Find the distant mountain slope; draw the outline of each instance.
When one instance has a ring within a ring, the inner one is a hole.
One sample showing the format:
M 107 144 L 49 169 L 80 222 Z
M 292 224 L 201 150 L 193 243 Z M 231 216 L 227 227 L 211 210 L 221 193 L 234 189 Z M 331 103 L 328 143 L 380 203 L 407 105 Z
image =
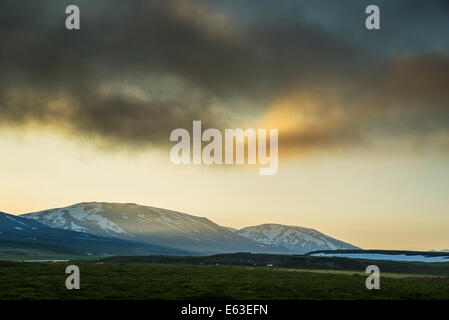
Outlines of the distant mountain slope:
M 158 245 L 203 254 L 242 252 L 293 253 L 286 248 L 268 244 L 260 244 L 232 232 L 225 228 L 220 226 L 205 218 L 189 215 L 184 213 L 157 208 L 133 204 L 95 203 L 82 203 L 63 208 L 53 209 L 20 216 L 43 223 L 50 227 L 77 231 L 81 233 L 86 233 Z
M 53 228 L 33 220 L 0 212 L 0 249 L 11 248 L 33 248 L 37 249 L 41 248 L 46 251 L 50 248 L 54 248 L 55 250 L 72 254 L 85 255 L 106 255 L 129 254 L 185 254 L 188 252 L 155 245 L 151 245 L 130 241 L 99 236 L 91 234 Z
M 296 253 L 303 254 L 311 251 L 322 250 L 351 249 L 360 249 L 355 246 L 333 238 L 315 230 L 296 226 L 288 226 L 276 224 L 265 224 L 256 226 L 248 227 L 236 231 L 236 234 L 245 237 L 262 244 L 280 246 L 284 247 Z

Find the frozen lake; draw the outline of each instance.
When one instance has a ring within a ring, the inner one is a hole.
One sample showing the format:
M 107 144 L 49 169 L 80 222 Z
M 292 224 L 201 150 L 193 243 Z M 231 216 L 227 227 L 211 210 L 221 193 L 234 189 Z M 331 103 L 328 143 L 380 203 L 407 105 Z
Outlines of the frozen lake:
M 395 254 L 389 254 L 367 253 L 315 253 L 310 256 L 331 257 L 342 257 L 359 259 L 380 260 L 402 261 L 419 262 L 449 262 L 449 256 L 431 256 L 417 255 Z

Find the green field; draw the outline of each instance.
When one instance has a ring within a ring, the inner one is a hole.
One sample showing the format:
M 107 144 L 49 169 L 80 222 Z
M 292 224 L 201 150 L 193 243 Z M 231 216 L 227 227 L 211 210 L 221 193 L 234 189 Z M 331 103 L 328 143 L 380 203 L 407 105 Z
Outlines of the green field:
M 158 299 L 449 299 L 449 277 L 420 275 L 416 276 L 404 274 L 389 274 L 381 277 L 381 289 L 368 291 L 365 287 L 366 275 L 358 271 L 306 270 L 256 266 L 195 265 L 146 263 L 100 263 L 78 261 L 72 263 L 80 266 L 81 276 L 81 290 L 66 290 L 65 285 L 65 269 L 68 263 L 36 263 L 0 262 L 0 299 L 129 299 L 133 300 Z

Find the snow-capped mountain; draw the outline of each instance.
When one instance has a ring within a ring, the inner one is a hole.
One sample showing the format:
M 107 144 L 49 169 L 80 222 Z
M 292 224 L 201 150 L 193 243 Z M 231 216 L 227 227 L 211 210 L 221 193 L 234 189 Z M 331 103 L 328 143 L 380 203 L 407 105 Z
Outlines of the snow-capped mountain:
M 4 250 L 12 248 L 30 248 L 40 250 L 69 253 L 69 254 L 86 255 L 139 254 L 186 254 L 186 252 L 169 248 L 157 246 L 153 246 L 137 242 L 100 236 L 91 234 L 53 228 L 34 220 L 26 219 L 20 216 L 16 216 L 0 212 L 0 248 Z
M 358 249 L 357 247 L 339 240 L 335 239 L 313 229 L 295 226 L 288 226 L 276 224 L 263 224 L 257 226 L 247 227 L 236 231 L 236 234 L 250 239 L 261 244 L 281 246 L 286 248 L 295 253 L 303 254 L 311 251 L 322 250 L 353 249 Z
M 170 210 L 134 204 L 128 204 L 97 202 L 81 203 L 62 208 L 53 209 L 21 215 L 18 219 L 38 222 L 44 224 L 52 229 L 69 230 L 78 234 L 93 235 L 100 237 L 125 241 L 156 247 L 166 248 L 187 254 L 208 254 L 242 252 L 288 254 L 301 254 L 318 250 L 357 249 L 357 247 L 330 237 L 312 229 L 299 227 L 270 224 L 244 228 L 240 230 L 221 226 L 208 219 Z
M 22 217 L 34 220 L 55 228 L 64 229 L 120 239 L 129 240 L 184 250 L 200 254 L 207 254 L 237 252 L 243 252 L 292 253 L 287 248 L 257 243 L 228 230 L 227 228 L 220 226 L 205 218 L 174 211 L 134 204 L 100 203 L 82 203 L 63 208 L 54 209 L 22 215 Z

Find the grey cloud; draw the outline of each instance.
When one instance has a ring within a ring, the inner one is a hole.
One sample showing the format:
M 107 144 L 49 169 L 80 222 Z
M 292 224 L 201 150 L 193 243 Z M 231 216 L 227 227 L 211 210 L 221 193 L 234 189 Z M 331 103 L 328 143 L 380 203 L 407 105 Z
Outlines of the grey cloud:
M 446 53 L 418 54 L 404 58 L 396 47 L 394 56 L 381 54 L 361 38 L 358 30 L 354 36 L 347 33 L 348 28 L 334 29 L 335 21 L 325 22 L 309 17 L 316 15 L 314 7 L 299 2 L 297 16 L 308 17 L 303 21 L 292 18 L 291 6 L 283 5 L 267 19 L 262 9 L 252 14 L 247 9 L 255 3 L 243 4 L 203 1 L 79 1 L 82 18 L 80 31 L 66 31 L 64 27 L 66 1 L 3 1 L 0 5 L 1 18 L 0 35 L 0 122 L 2 126 L 35 123 L 58 125 L 74 134 L 99 137 L 112 144 L 138 146 L 167 145 L 169 132 L 178 127 L 190 128 L 192 120 L 202 120 L 207 126 L 220 128 L 234 124 L 241 114 L 259 116 L 278 98 L 312 87 L 337 87 L 341 111 L 354 115 L 340 124 L 300 134 L 294 132 L 280 141 L 287 147 L 298 148 L 305 145 L 320 148 L 335 145 L 365 143 L 364 127 L 375 133 L 377 128 L 404 133 L 412 131 L 425 134 L 430 127 L 446 127 L 448 66 Z M 413 126 L 402 125 L 396 113 L 406 114 Z M 378 45 L 384 40 L 391 44 L 390 36 L 382 32 L 374 42 Z M 268 9 L 276 2 L 262 1 Z M 326 121 L 326 109 L 319 115 Z M 392 8 L 401 13 L 395 4 Z M 348 6 L 354 8 L 355 1 Z

